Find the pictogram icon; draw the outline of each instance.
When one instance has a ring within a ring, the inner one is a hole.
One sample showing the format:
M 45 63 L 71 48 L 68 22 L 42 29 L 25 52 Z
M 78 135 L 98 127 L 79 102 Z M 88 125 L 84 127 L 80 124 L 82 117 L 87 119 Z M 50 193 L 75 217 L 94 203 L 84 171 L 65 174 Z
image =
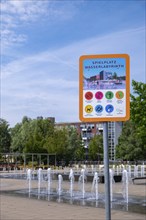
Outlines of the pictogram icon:
M 122 99 L 124 97 L 124 93 L 121 91 L 117 91 L 116 94 L 116 98 L 118 99 Z
M 103 93 L 99 91 L 95 93 L 95 97 L 96 99 L 101 100 L 103 97 Z
M 103 110 L 103 106 L 102 105 L 98 105 L 95 107 L 95 110 L 97 113 L 101 113 Z
M 114 95 L 113 92 L 109 91 L 107 93 L 106 91 L 105 97 L 108 99 L 112 99 Z
M 93 110 L 93 106 L 91 105 L 87 105 L 85 108 L 86 113 L 91 113 Z
M 110 113 L 113 112 L 114 108 L 113 105 L 109 105 L 111 104 L 107 105 L 105 109 L 106 111 L 106 112 Z
M 90 92 L 87 92 L 85 93 L 85 97 L 87 100 L 91 100 L 93 97 L 93 93 L 89 91 Z

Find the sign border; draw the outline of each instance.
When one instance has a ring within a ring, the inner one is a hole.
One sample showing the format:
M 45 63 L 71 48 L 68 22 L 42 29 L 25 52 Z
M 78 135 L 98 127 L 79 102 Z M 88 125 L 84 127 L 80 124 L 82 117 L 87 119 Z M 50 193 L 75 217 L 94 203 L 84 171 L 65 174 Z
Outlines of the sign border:
M 105 54 L 101 55 L 82 55 L 79 59 L 79 119 L 84 122 L 89 122 L 114 121 L 125 121 L 129 120 L 130 116 L 130 58 L 128 54 Z M 99 118 L 101 117 L 88 118 L 84 118 L 83 115 L 83 61 L 86 59 L 98 59 L 100 58 L 124 58 L 126 62 L 126 116 L 124 117 L 107 117 Z

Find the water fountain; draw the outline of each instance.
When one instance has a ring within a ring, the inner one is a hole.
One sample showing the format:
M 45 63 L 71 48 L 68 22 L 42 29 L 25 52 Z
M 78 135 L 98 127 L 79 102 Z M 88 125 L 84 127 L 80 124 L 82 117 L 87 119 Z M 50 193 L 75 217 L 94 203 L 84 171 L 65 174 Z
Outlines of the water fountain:
M 115 173 L 115 165 L 113 165 L 112 168 L 113 173 Z
M 32 180 L 36 179 L 35 178 L 35 169 L 32 169 Z
M 94 167 L 94 165 L 91 165 L 91 168 L 92 172 L 91 170 L 92 174 L 93 174 L 95 170 Z
M 137 177 L 138 175 L 138 165 L 134 165 L 134 177 Z
M 72 197 L 73 196 L 73 192 L 74 180 L 74 176 L 73 169 L 70 169 L 69 177 L 70 183 L 70 196 Z
M 82 194 L 82 195 L 83 200 L 85 196 L 85 179 L 86 181 L 85 169 L 82 169 L 81 172 L 81 174 L 79 178 L 79 184 L 81 188 Z
M 51 168 L 48 168 L 47 171 L 47 181 L 48 185 L 47 190 L 48 195 L 50 195 L 51 191 L 51 181 L 52 183 L 51 176 Z
M 123 176 L 122 176 L 123 190 L 123 196 L 125 200 L 126 203 L 128 203 L 128 175 L 127 170 L 123 170 L 123 174 L 122 172 Z
M 94 192 L 95 190 L 95 198 L 97 201 L 99 197 L 98 188 L 98 183 L 99 179 L 97 171 L 96 173 L 95 171 L 93 180 L 92 185 L 92 190 L 90 191 Z
M 62 192 L 62 183 L 63 179 L 61 174 L 59 174 L 58 177 L 58 195 L 61 196 Z
M 90 172 L 89 177 L 87 171 L 85 173 L 85 169 L 82 169 L 79 174 L 74 174 L 73 169 L 69 169 L 71 171 L 65 174 L 68 175 L 63 185 L 63 176 L 62 172 L 58 173 L 57 172 L 52 176 L 53 172 L 50 167 L 46 170 L 42 170 L 40 167 L 37 173 L 37 179 L 32 177 L 32 170 L 30 169 L 27 170 L 27 180 L 28 188 L 19 190 L 12 191 L 11 193 L 15 193 L 20 195 L 23 194 L 30 197 L 48 200 L 51 201 L 67 202 L 73 204 L 84 205 L 98 207 L 105 207 L 105 198 L 104 193 L 99 191 L 103 185 L 103 183 L 99 183 L 100 175 L 104 175 L 96 172 L 92 174 Z M 127 166 L 127 170 L 123 170 L 122 174 L 122 196 L 120 191 L 113 193 L 113 185 L 114 181 L 113 174 L 113 170 L 109 170 L 110 174 L 110 189 L 111 193 L 110 197 L 111 201 L 111 209 L 127 210 L 127 208 L 135 211 L 135 209 L 140 212 L 140 210 L 144 211 L 146 204 L 144 199 L 138 198 L 128 197 L 128 185 L 130 184 L 129 179 L 129 171 L 131 167 Z M 144 167 L 141 167 L 141 176 L 144 172 Z M 38 184 L 37 188 L 34 187 L 36 182 Z M 91 185 L 86 181 L 88 176 L 88 181 L 90 181 Z M 77 184 L 81 187 L 77 190 Z M 91 175 L 94 177 L 92 182 Z M 56 188 L 56 186 L 56 180 L 58 184 Z M 45 178 L 42 177 L 44 173 Z M 70 180 L 67 182 L 67 178 Z M 62 188 L 64 184 L 65 188 Z M 45 185 L 45 187 L 42 186 Z M 32 184 L 33 181 L 33 186 Z
M 38 194 L 40 194 L 41 185 L 42 179 L 43 181 L 42 169 L 43 168 L 39 168 L 38 171 Z
M 113 184 L 114 180 L 113 175 L 113 170 L 111 169 L 109 170 L 110 176 L 110 197 L 111 203 L 113 200 Z
M 130 180 L 131 177 L 131 166 L 129 164 L 128 169 L 128 174 Z
M 145 165 L 143 165 L 145 164 L 141 165 L 141 177 L 144 177 L 145 173 Z
M 27 170 L 27 174 L 28 186 L 28 190 L 30 194 L 31 191 L 31 186 L 32 174 L 32 170 L 30 169 Z

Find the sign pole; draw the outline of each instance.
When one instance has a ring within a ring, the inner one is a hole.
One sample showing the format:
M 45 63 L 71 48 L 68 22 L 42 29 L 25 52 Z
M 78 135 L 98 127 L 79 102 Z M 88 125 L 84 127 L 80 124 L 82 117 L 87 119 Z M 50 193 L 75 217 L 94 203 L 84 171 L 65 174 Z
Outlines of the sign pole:
M 111 212 L 110 195 L 110 185 L 109 168 L 109 162 L 108 145 L 108 122 L 104 122 L 103 125 L 103 133 L 104 149 L 104 175 L 105 191 L 105 206 L 106 216 L 106 220 L 111 220 Z

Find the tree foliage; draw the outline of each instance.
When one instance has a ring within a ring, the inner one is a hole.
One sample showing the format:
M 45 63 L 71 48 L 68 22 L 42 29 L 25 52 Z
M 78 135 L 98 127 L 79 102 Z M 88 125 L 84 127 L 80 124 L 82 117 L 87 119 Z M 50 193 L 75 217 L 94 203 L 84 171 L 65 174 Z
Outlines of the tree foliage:
M 68 161 L 83 160 L 84 158 L 84 146 L 83 148 L 82 143 L 81 136 L 80 136 L 75 128 L 69 128 L 68 131 L 68 148 L 67 155 Z
M 145 147 L 146 149 L 146 84 L 140 82 L 132 81 L 132 84 L 135 96 L 133 95 L 131 95 L 131 120 L 135 123 L 136 127 L 137 134 L 140 139 L 141 139 L 142 143 Z
M 11 139 L 9 125 L 7 121 L 1 118 L 0 119 L 0 153 L 5 153 L 9 152 L 10 149 Z
M 11 129 L 11 133 L 12 139 L 11 148 L 14 152 L 37 153 L 43 153 L 48 151 L 44 148 L 44 147 L 48 137 L 50 134 L 51 136 L 54 131 L 54 125 L 47 119 L 41 119 L 43 118 L 35 119 L 31 120 L 25 116 L 22 120 L 22 122 L 15 125 L 15 127 Z
M 54 131 L 53 136 L 48 137 L 47 143 L 46 144 L 46 148 L 49 154 L 50 153 L 56 153 L 57 159 L 59 161 L 66 161 L 66 163 L 69 163 L 69 161 L 77 160 L 81 160 L 81 159 L 83 156 L 83 149 L 81 145 L 81 138 L 77 132 L 78 131 L 74 128 L 64 128 L 60 130 L 56 129 Z
M 139 82 L 137 82 L 133 80 L 132 82 L 133 90 L 133 95 L 131 95 L 130 112 L 130 121 L 124 123 L 121 136 L 120 136 L 118 145 L 116 149 L 116 157 L 119 158 L 127 160 L 141 160 L 146 158 L 146 84 Z
M 89 144 L 89 158 L 92 160 L 102 160 L 103 158 L 103 136 L 101 135 L 95 135 L 91 140 Z
M 119 138 L 119 143 L 116 149 L 116 157 L 125 160 L 129 160 L 129 161 L 133 160 L 137 160 L 144 159 L 144 154 L 143 156 L 144 150 L 141 139 L 138 137 L 135 124 L 131 121 L 126 121 L 128 122 L 125 122 L 123 127 L 121 136 Z
M 48 153 L 56 153 L 57 157 L 57 160 L 64 160 L 65 158 L 66 151 L 67 147 L 67 133 L 65 129 L 61 129 L 63 130 L 54 130 L 54 132 L 52 136 L 48 136 L 47 142 L 45 144 L 45 148 L 46 148 Z
M 81 138 L 78 134 L 76 129 L 70 128 L 65 128 L 60 130 L 56 128 L 55 128 L 53 123 L 47 119 L 44 119 L 41 117 L 34 119 L 33 120 L 25 116 L 24 118 L 23 116 L 22 122 L 15 125 L 15 127 L 11 129 L 12 142 L 11 143 L 11 148 L 13 152 L 28 153 L 41 153 L 56 154 L 56 157 L 57 161 L 66 161 L 67 163 L 71 160 L 79 159 L 81 158 L 83 153 L 81 145 Z

